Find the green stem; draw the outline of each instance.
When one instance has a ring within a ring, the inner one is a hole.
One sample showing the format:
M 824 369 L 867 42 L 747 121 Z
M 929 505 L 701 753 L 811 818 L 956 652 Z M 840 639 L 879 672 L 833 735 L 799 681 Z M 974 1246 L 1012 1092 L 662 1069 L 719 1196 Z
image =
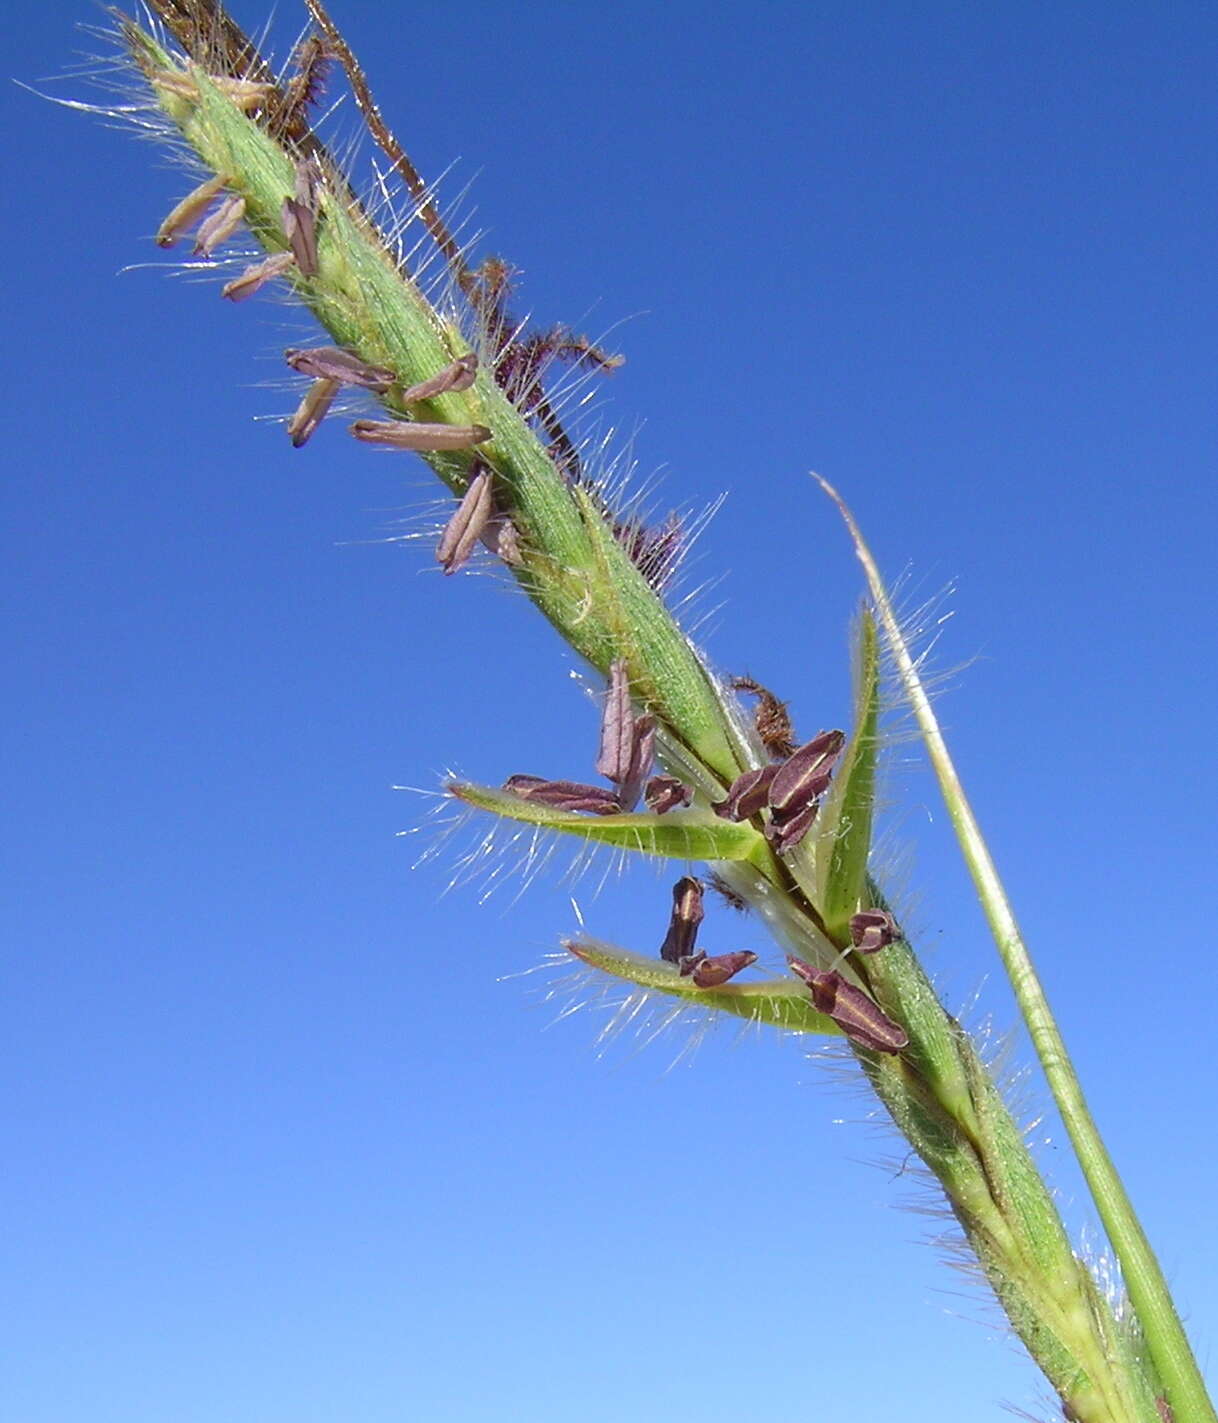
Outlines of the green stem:
M 861 562 L 905 690 L 917 718 L 946 806 L 1025 1022 L 1099 1214 L 1118 1261 L 1151 1358 L 1161 1378 L 1176 1423 L 1218 1423 L 1218 1419 L 1159 1264 L 1094 1121 L 1000 877 L 959 778 L 941 730 L 872 555 L 843 499 L 825 479 L 815 476 L 844 519 Z

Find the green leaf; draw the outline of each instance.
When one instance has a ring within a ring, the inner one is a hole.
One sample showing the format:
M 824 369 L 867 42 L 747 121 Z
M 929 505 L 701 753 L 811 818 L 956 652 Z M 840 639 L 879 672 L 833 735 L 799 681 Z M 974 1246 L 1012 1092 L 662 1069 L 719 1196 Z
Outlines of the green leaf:
M 818 906 L 830 936 L 845 943 L 850 917 L 865 905 L 874 804 L 879 702 L 878 639 L 875 622 L 869 610 L 864 609 L 859 620 L 856 673 L 854 727 L 817 821 L 815 859 L 821 881 Z
M 660 857 L 702 861 L 750 861 L 761 866 L 766 863 L 767 851 L 764 840 L 750 825 L 724 821 L 703 810 L 675 811 L 662 816 L 643 814 L 595 815 L 559 810 L 501 789 L 454 781 L 446 786 L 449 793 L 463 802 L 508 819 L 575 836 L 591 842 Z
M 657 958 L 646 958 L 610 944 L 581 936 L 564 942 L 564 947 L 578 959 L 615 977 L 642 987 L 792 1032 L 842 1036 L 836 1024 L 813 1007 L 808 989 L 794 978 L 753 982 L 737 980 L 713 989 L 697 989 L 689 977 L 681 977 L 676 967 Z

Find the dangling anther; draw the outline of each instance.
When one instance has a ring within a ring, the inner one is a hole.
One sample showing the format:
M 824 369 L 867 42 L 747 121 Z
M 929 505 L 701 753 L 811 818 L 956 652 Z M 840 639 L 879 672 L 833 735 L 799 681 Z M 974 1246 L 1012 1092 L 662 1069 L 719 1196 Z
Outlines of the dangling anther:
M 337 347 L 320 347 L 307 349 L 288 348 L 284 353 L 285 361 L 298 373 L 318 379 L 328 379 L 342 384 L 358 386 L 383 394 L 393 384 L 395 377 L 392 371 L 370 365 L 354 354 Z
M 312 212 L 292 197 L 283 199 L 282 218 L 285 236 L 302 274 L 308 278 L 317 274 L 318 267 L 315 224 L 317 220 Z
M 231 194 L 204 220 L 198 231 L 193 254 L 208 257 L 238 229 L 244 217 L 246 206 L 245 197 Z
M 636 717 L 631 704 L 629 676 L 626 662 L 620 659 L 611 663 L 609 685 L 603 709 L 599 750 L 596 765 L 597 772 L 617 785 L 623 810 L 629 811 L 634 808 L 650 773 L 654 755 L 656 725 L 654 716 L 646 713 Z
M 317 379 L 309 388 L 287 427 L 293 446 L 299 448 L 305 444 L 325 417 L 340 388 L 338 381 L 327 379 Z
M 464 391 L 474 384 L 479 360 L 473 352 L 460 357 L 435 375 L 408 388 L 400 398 L 400 403 L 406 405 L 431 399 L 444 393 Z
M 294 264 L 295 258 L 291 252 L 278 252 L 247 268 L 242 274 L 222 288 L 221 296 L 235 302 L 240 302 L 255 294 L 269 281 L 282 274 Z
M 454 573 L 467 561 L 475 545 L 483 536 L 493 513 L 493 481 L 491 471 L 480 462 L 476 461 L 464 494 L 456 510 L 445 527 L 436 552 L 436 559 L 443 567 L 446 575 Z
M 156 243 L 162 247 L 170 247 L 187 231 L 198 222 L 216 197 L 222 192 L 229 182 L 228 175 L 221 174 L 207 180 L 194 189 L 173 208 L 163 221 L 156 235 Z
M 489 429 L 481 425 L 461 426 L 438 423 L 360 420 L 353 423 L 350 428 L 352 434 L 362 442 L 382 445 L 396 449 L 420 452 L 437 452 L 467 449 L 490 440 L 493 436 Z
M 696 879 L 687 875 L 676 882 L 672 890 L 673 903 L 668 930 L 660 949 L 661 959 L 674 965 L 681 965 L 683 960 L 691 960 L 695 953 L 695 945 L 698 929 L 704 916 L 702 884 Z

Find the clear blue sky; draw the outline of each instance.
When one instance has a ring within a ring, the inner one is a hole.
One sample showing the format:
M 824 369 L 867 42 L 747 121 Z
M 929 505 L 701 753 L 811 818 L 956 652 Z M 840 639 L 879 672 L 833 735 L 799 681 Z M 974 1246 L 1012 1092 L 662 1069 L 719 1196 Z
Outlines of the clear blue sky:
M 156 150 L 6 86 L 3 558 L 7 837 L 0 1042 L 5 1068 L 0 1416 L 15 1423 L 705 1423 L 999 1419 L 1004 1401 L 1051 1416 L 1034 1372 L 939 1260 L 891 1167 L 894 1139 L 857 1124 L 868 1108 L 785 1043 L 715 1037 L 670 1073 L 676 1045 L 595 1053 L 596 1018 L 582 1013 L 551 1028 L 529 970 L 573 922 L 556 872 L 519 898 L 445 891 L 451 855 L 412 870 L 425 803 L 393 785 L 434 786 L 446 765 L 495 781 L 514 770 L 586 776 L 595 726 L 564 651 L 526 604 L 479 577 L 440 578 L 424 545 L 379 542 L 431 489 L 420 466 L 353 447 L 336 422 L 300 453 L 265 419 L 290 409 L 278 353 L 307 328 L 283 305 L 221 303 L 214 285 L 119 268 L 160 258 L 149 238 L 184 182 Z M 843 717 L 847 625 L 861 587 L 841 531 L 805 474 L 819 468 L 846 491 L 891 575 L 909 569 L 916 599 L 954 584 L 938 665 L 961 670 L 941 709 L 1105 1129 L 1209 1363 L 1218 1352 L 1214 1026 L 1215 562 L 1218 12 L 1203 4 L 466 4 L 441 10 L 333 0 L 392 120 L 426 173 L 452 172 L 540 317 L 609 328 L 630 362 L 607 386 L 608 412 L 677 507 L 731 494 L 699 546 L 713 659 L 773 684 L 810 733 Z M 891 788 L 901 901 L 950 1002 L 1009 1027 L 1014 1011 L 913 746 Z M 99 46 L 73 29 L 101 13 L 77 0 L 9 16 L 7 70 L 35 82 Z M 669 880 L 644 868 L 583 905 L 594 931 L 644 949 L 663 934 Z M 1087 1220 L 1052 1118 L 1043 1152 L 1075 1226 Z M 720 911 L 706 925 L 717 948 L 764 947 L 759 928 Z M 285 0 L 275 30 L 281 52 L 297 21 Z

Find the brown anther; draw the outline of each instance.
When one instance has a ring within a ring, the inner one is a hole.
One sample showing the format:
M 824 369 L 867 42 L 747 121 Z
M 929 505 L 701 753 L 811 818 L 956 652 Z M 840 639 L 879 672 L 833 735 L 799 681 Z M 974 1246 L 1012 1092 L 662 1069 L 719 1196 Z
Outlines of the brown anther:
M 328 379 L 347 385 L 352 385 L 383 393 L 391 386 L 395 378 L 393 371 L 371 365 L 352 353 L 337 347 L 321 347 L 305 349 L 288 348 L 284 353 L 284 359 L 296 372 L 318 379 Z
M 613 522 L 612 529 L 614 538 L 626 551 L 630 559 L 649 585 L 658 591 L 663 589 L 674 572 L 681 553 L 685 533 L 680 519 L 675 513 L 669 515 L 663 524 L 657 527 L 649 527 L 640 521 Z
M 493 512 L 493 486 L 491 470 L 479 462 L 475 462 L 466 490 L 456 510 L 445 527 L 436 551 L 436 560 L 443 566 L 446 575 L 457 571 L 468 559 L 475 545 L 483 536 Z
M 702 884 L 696 879 L 687 875 L 675 883 L 672 891 L 673 903 L 668 930 L 660 950 L 661 959 L 677 966 L 694 955 L 697 932 L 704 916 Z
M 197 186 L 170 211 L 158 230 L 156 237 L 157 244 L 162 247 L 170 247 L 181 236 L 198 222 L 216 197 L 224 190 L 229 180 L 227 175 L 222 174 L 213 177 Z
M 281 252 L 272 255 L 260 262 L 250 266 L 238 277 L 224 286 L 221 293 L 223 297 L 236 302 L 242 301 L 255 294 L 269 281 L 282 274 L 295 263 L 295 258 L 291 252 Z
M 193 254 L 208 257 L 236 231 L 243 220 L 246 208 L 245 198 L 238 195 L 230 195 L 203 221 L 198 230 Z
M 598 773 L 616 784 L 623 810 L 629 811 L 636 805 L 654 760 L 656 725 L 654 716 L 645 713 L 636 717 L 632 707 L 628 669 L 624 660 L 616 660 L 611 664 L 608 690 L 603 708 L 598 756 L 596 766 Z
M 420 452 L 435 452 L 467 449 L 490 440 L 493 436 L 490 430 L 480 425 L 464 426 L 418 422 L 361 420 L 353 423 L 350 428 L 352 434 L 362 442 L 383 445 L 395 449 Z
M 339 382 L 328 379 L 317 379 L 309 388 L 287 427 L 293 446 L 298 448 L 304 445 L 325 417 L 340 388 Z

